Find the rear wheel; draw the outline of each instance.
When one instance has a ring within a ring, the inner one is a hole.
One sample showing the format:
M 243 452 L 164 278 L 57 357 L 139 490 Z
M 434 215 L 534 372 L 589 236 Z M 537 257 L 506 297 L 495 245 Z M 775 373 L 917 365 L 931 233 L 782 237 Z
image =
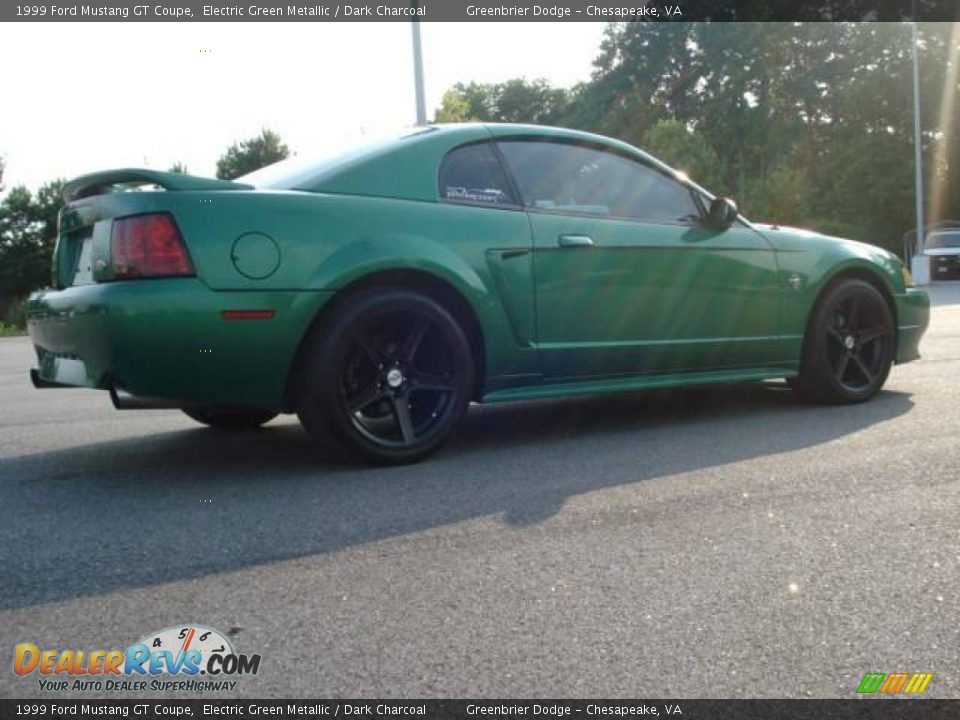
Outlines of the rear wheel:
M 256 429 L 275 417 L 276 413 L 270 411 L 250 408 L 237 408 L 211 405 L 186 408 L 181 409 L 185 414 L 197 422 L 217 429 L 237 431 Z
M 795 387 L 805 396 L 820 402 L 837 403 L 861 402 L 873 396 L 885 384 L 894 356 L 894 319 L 884 296 L 868 282 L 850 279 L 841 281 L 827 291 L 814 307 L 805 337 L 801 371 Z
M 405 289 L 374 289 L 347 299 L 309 340 L 301 372 L 298 416 L 310 436 L 320 442 L 333 441 L 358 456 L 375 462 L 399 463 L 416 461 L 439 447 L 465 413 L 473 390 L 474 374 L 472 355 L 467 337 L 455 318 L 434 299 Z

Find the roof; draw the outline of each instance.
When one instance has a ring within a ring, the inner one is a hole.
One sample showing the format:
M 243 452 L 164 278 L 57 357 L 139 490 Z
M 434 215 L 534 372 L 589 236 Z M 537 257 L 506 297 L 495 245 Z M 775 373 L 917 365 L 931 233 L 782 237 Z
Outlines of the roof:
M 638 157 L 673 174 L 672 169 L 629 144 L 599 135 L 571 129 L 537 125 L 485 123 L 459 123 L 430 125 L 383 143 L 366 146 L 317 168 L 317 172 L 297 183 L 296 189 L 328 193 L 379 196 L 428 201 L 435 201 L 437 196 L 437 170 L 444 156 L 452 149 L 462 144 L 495 138 L 528 137 L 532 136 L 561 139 L 609 147 L 619 152 Z

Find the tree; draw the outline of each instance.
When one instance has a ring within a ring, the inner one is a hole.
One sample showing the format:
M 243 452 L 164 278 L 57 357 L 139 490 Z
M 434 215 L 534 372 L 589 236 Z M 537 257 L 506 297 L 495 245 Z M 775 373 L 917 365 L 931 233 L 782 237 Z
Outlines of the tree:
M 435 113 L 435 122 L 460 122 L 471 121 L 494 122 L 523 122 L 550 124 L 564 112 L 570 100 L 570 93 L 564 89 L 551 87 L 545 79 L 528 81 L 522 77 L 495 84 L 459 83 L 445 93 L 441 106 Z
M 258 136 L 233 144 L 217 162 L 217 169 L 216 174 L 218 178 L 231 180 L 286 158 L 290 155 L 289 148 L 282 141 L 279 135 L 270 129 L 264 128 Z
M 693 130 L 676 120 L 660 120 L 644 133 L 641 144 L 645 150 L 676 169 L 685 173 L 692 179 L 706 187 L 714 187 L 717 181 L 718 155 L 703 135 Z
M 51 273 L 51 258 L 57 235 L 57 221 L 59 210 L 62 205 L 63 180 L 56 180 L 42 186 L 34 196 L 25 186 L 14 186 L 0 204 L 0 312 L 4 317 L 8 316 L 10 309 L 35 289 L 49 285 Z
M 909 175 L 913 167 L 912 63 L 910 29 L 901 23 L 649 23 L 612 23 L 606 31 L 591 80 L 570 92 L 570 101 L 556 123 L 612 135 L 647 148 L 673 164 L 692 166 L 698 156 L 713 164 L 712 177 L 701 169 L 687 170 L 711 190 L 736 197 L 748 218 L 798 223 L 900 250 L 902 233 L 912 225 L 913 190 Z M 960 113 L 955 110 L 960 93 L 960 46 L 952 24 L 920 23 L 919 43 L 924 162 L 928 173 L 928 221 L 960 216 Z
M 478 119 L 470 116 L 470 107 L 463 93 L 454 88 L 446 91 L 442 99 L 440 108 L 435 111 L 434 122 L 439 123 L 459 123 L 472 121 Z
M 171 165 L 167 172 L 178 174 L 188 174 L 188 168 L 183 162 L 177 161 Z

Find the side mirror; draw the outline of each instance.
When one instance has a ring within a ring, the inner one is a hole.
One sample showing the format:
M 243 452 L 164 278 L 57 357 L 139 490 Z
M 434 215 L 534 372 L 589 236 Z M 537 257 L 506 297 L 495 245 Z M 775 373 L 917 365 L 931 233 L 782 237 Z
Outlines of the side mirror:
M 738 216 L 738 211 L 737 204 L 732 199 L 724 197 L 719 197 L 712 200 L 707 213 L 706 224 L 709 228 L 721 232 L 727 230 L 736 220 Z

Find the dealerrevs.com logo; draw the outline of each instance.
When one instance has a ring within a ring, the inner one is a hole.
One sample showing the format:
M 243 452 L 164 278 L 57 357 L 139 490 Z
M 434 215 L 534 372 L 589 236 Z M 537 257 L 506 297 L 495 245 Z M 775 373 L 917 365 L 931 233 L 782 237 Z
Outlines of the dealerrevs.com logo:
M 42 649 L 33 643 L 20 643 L 14 647 L 13 670 L 19 677 L 37 676 L 40 691 L 186 691 L 190 692 L 233 691 L 238 683 L 237 676 L 256 675 L 260 668 L 261 654 L 238 654 L 225 634 L 208 627 L 186 624 L 151 633 L 124 650 L 72 650 Z

